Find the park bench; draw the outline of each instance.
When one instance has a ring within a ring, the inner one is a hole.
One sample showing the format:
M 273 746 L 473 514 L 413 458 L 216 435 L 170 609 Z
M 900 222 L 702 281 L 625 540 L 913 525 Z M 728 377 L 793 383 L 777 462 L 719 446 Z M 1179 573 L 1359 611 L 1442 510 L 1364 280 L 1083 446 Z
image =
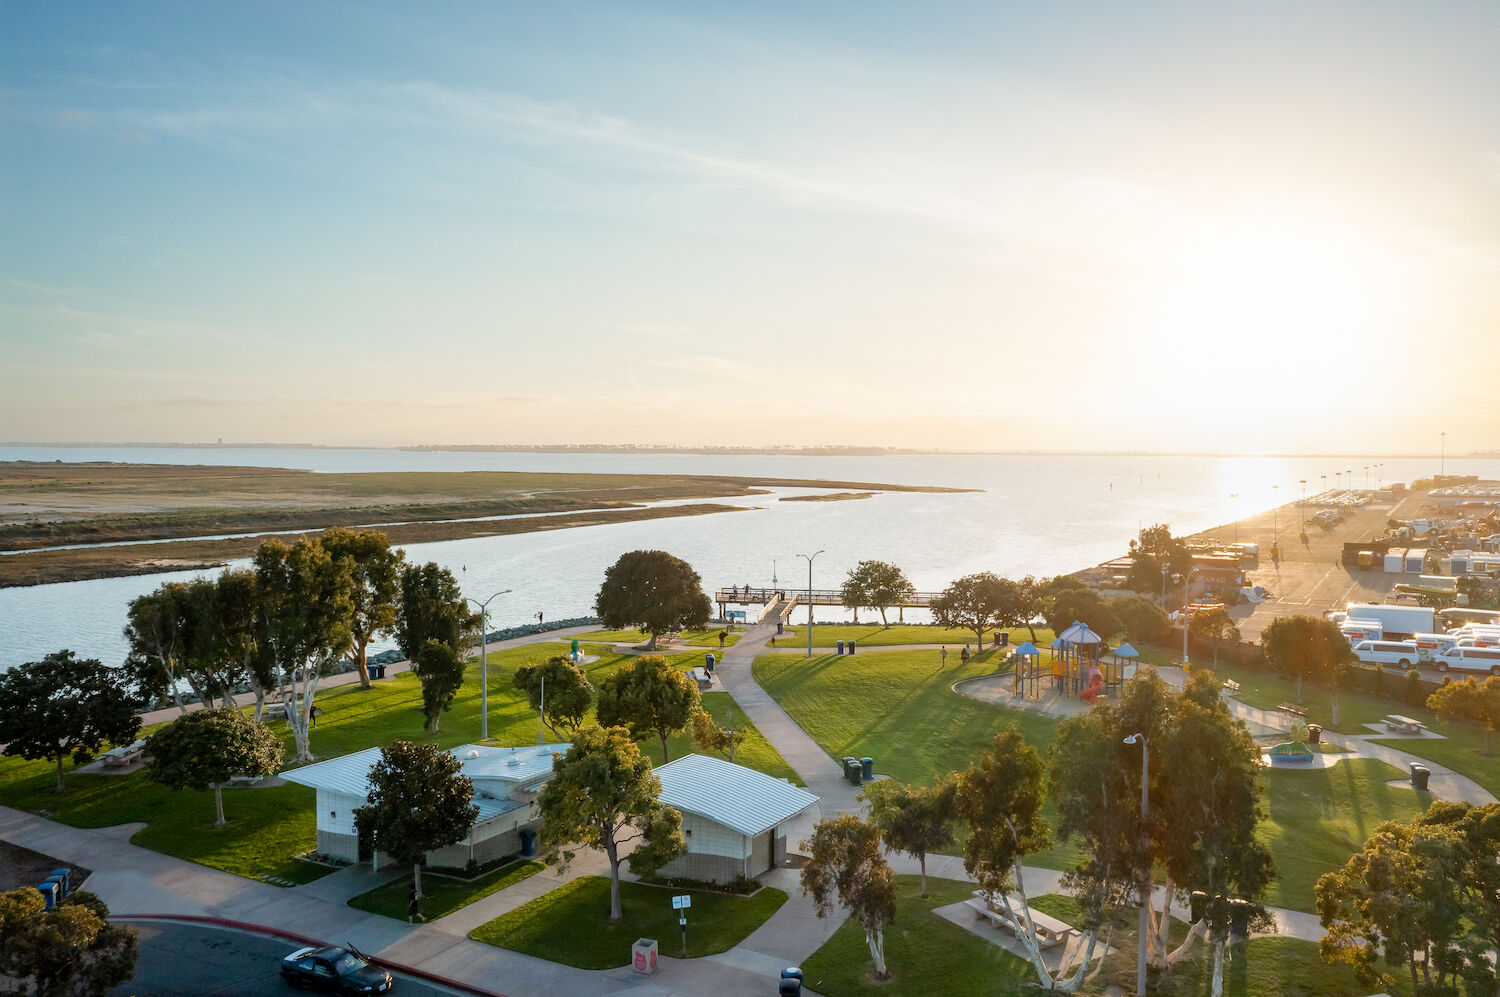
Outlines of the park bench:
M 1038 946 L 1046 948 L 1064 943 L 1073 932 L 1073 928 L 1067 923 L 1031 908 L 1030 917 L 1036 932 Z M 976 911 L 976 916 L 985 917 L 996 927 L 1020 936 L 1019 927 L 1011 919 L 1004 909 L 996 907 L 983 890 L 975 890 L 972 898 L 963 902 Z M 1019 909 L 1020 903 L 1013 899 L 1013 906 Z
M 1387 731 L 1411 734 L 1422 734 L 1426 729 L 1425 724 L 1417 720 L 1400 715 L 1388 715 L 1383 719 Z
M 708 690 L 711 686 L 711 677 L 704 666 L 698 666 L 691 669 L 692 678 L 695 680 L 700 690 Z
M 246 787 L 253 786 L 261 782 L 264 777 L 245 774 L 236 774 L 231 776 L 226 785 L 233 787 Z
M 1241 687 L 1237 681 L 1231 679 L 1223 681 L 1223 688 L 1227 693 L 1235 694 L 1239 693 Z
M 127 767 L 142 758 L 145 752 L 145 742 L 142 738 L 128 745 L 117 746 L 103 753 L 101 757 L 101 762 L 104 768 L 122 768 Z
M 1308 708 L 1299 704 L 1288 702 L 1284 702 L 1279 704 L 1277 708 L 1279 711 L 1289 713 L 1305 719 L 1308 715 Z

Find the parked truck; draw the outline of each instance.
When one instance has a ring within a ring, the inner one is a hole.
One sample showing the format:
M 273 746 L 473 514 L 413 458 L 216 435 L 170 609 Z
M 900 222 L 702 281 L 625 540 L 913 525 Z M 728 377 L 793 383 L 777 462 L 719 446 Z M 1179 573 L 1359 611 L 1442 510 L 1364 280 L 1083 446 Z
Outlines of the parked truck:
M 1418 633 L 1432 633 L 1437 631 L 1435 609 L 1428 607 L 1399 606 L 1388 604 L 1365 604 L 1351 603 L 1346 606 L 1346 621 L 1371 621 L 1381 623 L 1385 640 L 1405 640 Z

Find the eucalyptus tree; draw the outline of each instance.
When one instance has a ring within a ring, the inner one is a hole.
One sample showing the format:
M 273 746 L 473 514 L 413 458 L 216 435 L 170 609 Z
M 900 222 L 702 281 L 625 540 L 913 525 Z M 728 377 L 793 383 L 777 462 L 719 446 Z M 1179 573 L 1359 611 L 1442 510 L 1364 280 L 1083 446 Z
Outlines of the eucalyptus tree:
M 351 649 L 352 581 L 348 560 L 333 558 L 316 538 L 303 538 L 290 547 L 274 539 L 262 543 L 254 558 L 259 623 L 258 634 L 275 689 L 283 701 L 287 723 L 293 734 L 297 761 L 313 761 L 309 740 L 316 691 L 322 677 Z
M 392 631 L 396 623 L 400 604 L 400 576 L 405 554 L 399 548 L 393 549 L 386 534 L 374 530 L 351 531 L 336 527 L 324 531 L 320 540 L 333 557 L 348 559 L 353 585 L 351 594 L 353 605 L 350 628 L 355 662 L 363 689 L 371 688 L 367 660 L 367 646 L 379 633 Z M 463 649 L 456 649 L 462 657 Z

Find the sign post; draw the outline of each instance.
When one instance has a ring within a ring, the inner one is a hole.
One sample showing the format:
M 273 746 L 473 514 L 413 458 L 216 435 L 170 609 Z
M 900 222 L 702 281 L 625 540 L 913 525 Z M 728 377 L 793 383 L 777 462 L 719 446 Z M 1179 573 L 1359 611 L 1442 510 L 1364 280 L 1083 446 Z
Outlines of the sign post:
M 682 943 L 682 954 L 685 958 L 687 954 L 686 929 L 686 911 L 691 905 L 691 895 L 681 895 L 672 897 L 672 905 L 674 909 L 679 911 L 679 921 Z

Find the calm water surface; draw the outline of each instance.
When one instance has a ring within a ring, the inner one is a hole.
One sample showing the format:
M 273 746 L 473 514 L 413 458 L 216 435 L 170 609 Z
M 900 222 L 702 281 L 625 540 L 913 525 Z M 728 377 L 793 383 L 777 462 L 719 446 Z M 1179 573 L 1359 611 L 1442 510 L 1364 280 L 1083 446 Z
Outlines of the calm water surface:
M 768 495 L 730 501 L 748 511 L 407 546 L 409 559 L 436 561 L 453 570 L 467 593 L 482 599 L 503 588 L 515 590 L 491 603 L 491 627 L 588 613 L 606 567 L 627 550 L 660 547 L 692 563 L 708 587 L 771 584 L 806 586 L 808 566 L 796 554 L 824 550 L 814 563 L 814 587 L 836 587 L 859 559 L 880 559 L 900 564 L 919 590 L 938 590 L 959 575 L 986 569 L 1010 576 L 1066 573 L 1120 555 L 1142 526 L 1165 521 L 1178 533 L 1192 533 L 1298 498 L 1306 478 L 1309 495 L 1352 467 L 1356 485 L 1364 485 L 1363 465 L 1379 458 L 1109 457 L 993 455 L 955 456 L 811 457 L 774 455 L 450 453 L 328 449 L 50 448 L 0 448 L 0 460 L 53 460 L 292 467 L 324 472 L 512 470 L 517 471 L 689 474 L 814 478 L 978 488 L 981 492 L 960 494 L 885 494 L 850 502 L 778 502 Z M 64 647 L 114 663 L 123 658 L 125 606 L 165 580 L 193 577 L 181 572 L 0 590 L 0 669 Z M 1385 480 L 1410 480 L 1437 472 L 1436 460 L 1389 459 L 1382 473 Z M 1500 478 L 1500 460 L 1448 458 L 1446 471 Z

